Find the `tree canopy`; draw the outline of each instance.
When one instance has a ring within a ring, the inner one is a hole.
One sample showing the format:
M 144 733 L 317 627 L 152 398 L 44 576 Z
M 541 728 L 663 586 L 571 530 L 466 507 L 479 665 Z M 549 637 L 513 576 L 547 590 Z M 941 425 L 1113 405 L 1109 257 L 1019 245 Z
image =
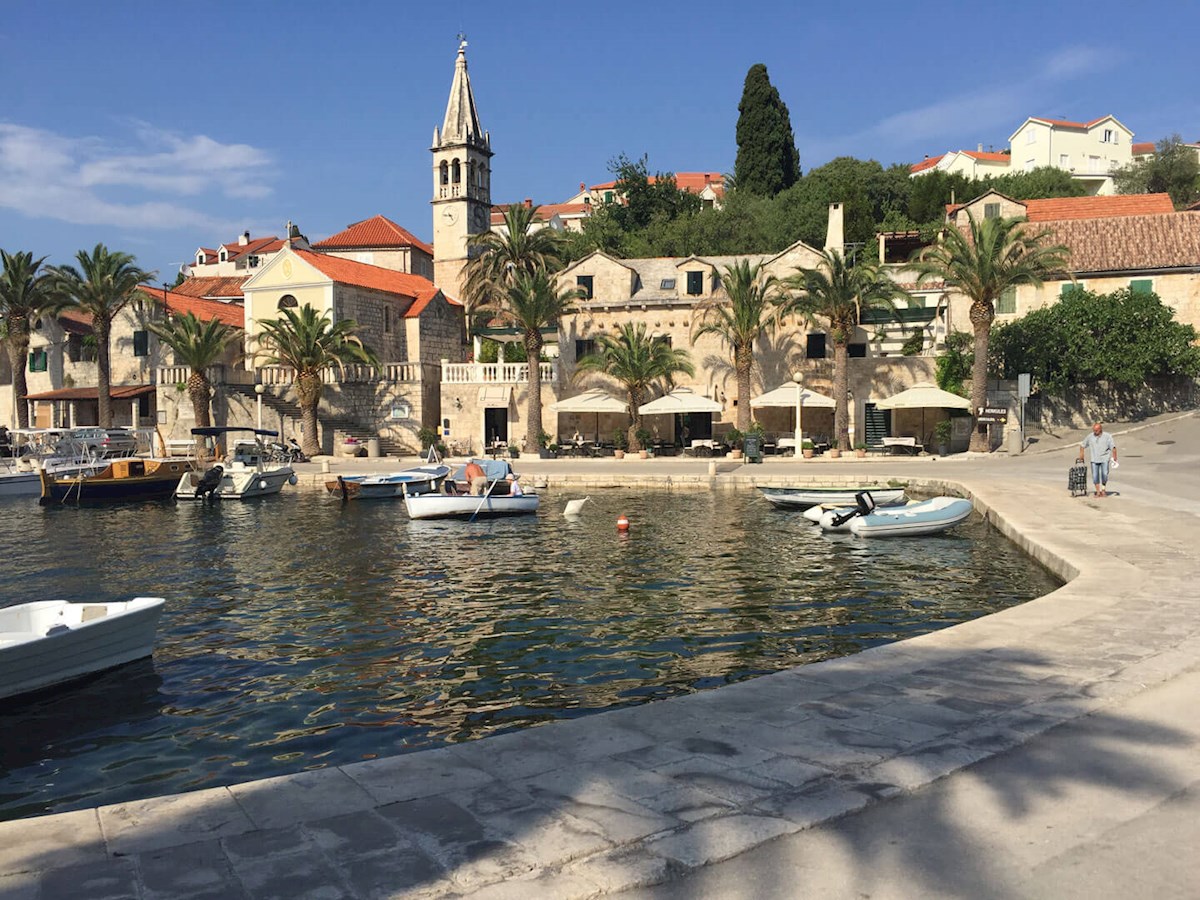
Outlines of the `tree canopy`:
M 1177 134 L 1157 142 L 1154 154 L 1146 159 L 1135 161 L 1119 170 L 1113 176 L 1118 193 L 1126 194 L 1141 193 L 1168 193 L 1177 209 L 1184 208 L 1200 199 L 1200 157 L 1195 149 L 1184 144 L 1180 136 Z
M 770 82 L 766 66 L 760 63 L 751 66 L 746 75 L 742 97 L 738 107 L 739 116 L 736 128 L 737 154 L 735 166 L 735 182 L 739 190 L 762 196 L 773 196 L 793 185 L 800 177 L 799 159 L 788 110 L 778 91 Z
M 1176 375 L 1195 376 L 1200 373 L 1200 347 L 1195 346 L 1197 330 L 1174 320 L 1174 312 L 1152 291 L 1123 289 L 1104 295 L 1081 289 L 1071 290 L 1055 304 L 1031 312 L 994 330 L 989 353 L 991 369 L 1002 377 L 1015 378 L 1018 373 L 1028 372 L 1042 389 L 1055 393 L 1071 385 L 1102 381 L 1131 388 L 1144 383 L 1150 377 Z

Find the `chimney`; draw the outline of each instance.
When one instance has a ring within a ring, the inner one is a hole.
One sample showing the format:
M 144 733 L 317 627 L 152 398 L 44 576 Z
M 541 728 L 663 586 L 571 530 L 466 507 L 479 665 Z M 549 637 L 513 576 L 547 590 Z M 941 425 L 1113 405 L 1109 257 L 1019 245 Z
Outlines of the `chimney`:
M 579 190 L 583 193 L 586 189 L 586 183 L 584 182 L 580 182 L 579 186 Z
M 532 208 L 532 202 L 531 198 L 525 198 L 524 202 L 524 206 L 527 208 Z
M 981 142 L 977 144 L 977 152 L 983 152 L 983 146 L 982 142 Z
M 247 246 L 249 242 L 250 238 L 250 233 L 247 229 L 239 238 L 239 246 Z
M 829 203 L 827 234 L 825 244 L 825 250 L 835 249 L 842 253 L 844 246 L 844 210 L 842 202 Z

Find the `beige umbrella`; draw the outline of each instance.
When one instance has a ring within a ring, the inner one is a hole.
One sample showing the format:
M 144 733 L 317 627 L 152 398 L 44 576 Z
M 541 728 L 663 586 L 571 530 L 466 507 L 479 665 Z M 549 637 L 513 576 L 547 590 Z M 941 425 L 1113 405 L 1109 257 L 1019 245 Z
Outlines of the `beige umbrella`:
M 921 434 L 925 433 L 925 409 L 931 408 L 940 409 L 971 409 L 970 399 L 943 390 L 928 382 L 919 382 L 908 389 L 890 397 L 876 402 L 876 409 L 922 409 Z
M 698 394 L 688 388 L 678 388 L 665 395 L 640 406 L 638 410 L 642 415 L 663 414 L 701 413 L 718 413 L 723 411 L 723 407 L 720 403 Z
M 596 413 L 596 442 L 600 442 L 599 419 L 600 413 L 623 413 L 627 411 L 627 406 L 626 402 L 600 389 L 591 389 L 578 395 L 560 400 L 550 405 L 550 409 L 557 413 Z
M 803 445 L 801 419 L 803 406 L 819 408 L 835 408 L 837 403 L 834 399 L 805 387 L 797 382 L 784 383 L 771 391 L 752 399 L 751 408 L 781 407 L 795 409 L 795 447 L 798 455 Z

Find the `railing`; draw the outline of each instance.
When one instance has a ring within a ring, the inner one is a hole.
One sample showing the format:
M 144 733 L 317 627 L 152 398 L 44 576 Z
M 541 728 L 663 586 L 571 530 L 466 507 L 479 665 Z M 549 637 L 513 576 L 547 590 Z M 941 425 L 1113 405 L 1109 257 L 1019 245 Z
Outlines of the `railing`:
M 529 379 L 529 367 L 527 363 L 454 363 L 442 362 L 442 383 L 479 383 L 527 383 Z M 557 366 L 553 363 L 540 363 L 541 382 L 546 383 L 557 382 Z
M 184 384 L 191 378 L 192 370 L 189 366 L 166 366 L 157 368 L 157 384 L 164 385 Z M 215 384 L 229 383 L 230 372 L 226 366 L 222 364 L 208 367 L 205 371 L 210 383 Z
M 344 384 L 390 382 L 421 382 L 423 369 L 428 367 L 427 377 L 436 377 L 437 366 L 430 364 L 424 364 L 416 362 L 383 363 L 379 368 L 362 365 L 349 365 L 342 371 L 335 369 L 322 372 L 322 381 L 326 384 Z M 230 384 L 251 385 L 256 383 L 256 377 L 260 377 L 263 384 L 270 386 L 284 386 L 292 384 L 296 378 L 293 368 L 274 365 L 262 367 L 256 371 L 216 364 L 206 370 L 210 382 L 214 384 Z M 185 384 L 192 374 L 189 366 L 167 366 L 157 368 L 157 384 Z

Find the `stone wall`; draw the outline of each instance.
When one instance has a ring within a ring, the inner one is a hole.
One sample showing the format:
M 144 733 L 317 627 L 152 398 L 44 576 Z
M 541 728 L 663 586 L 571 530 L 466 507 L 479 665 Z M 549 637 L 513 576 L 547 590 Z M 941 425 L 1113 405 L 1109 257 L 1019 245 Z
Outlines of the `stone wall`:
M 1200 399 L 1200 380 L 1183 377 L 1152 380 L 1136 388 L 1123 388 L 1102 382 L 1071 388 L 1059 396 L 1043 395 L 1032 398 L 1026 407 L 1026 427 L 1049 431 L 1066 428 L 1085 428 L 1096 422 L 1136 421 L 1164 413 L 1195 409 Z

